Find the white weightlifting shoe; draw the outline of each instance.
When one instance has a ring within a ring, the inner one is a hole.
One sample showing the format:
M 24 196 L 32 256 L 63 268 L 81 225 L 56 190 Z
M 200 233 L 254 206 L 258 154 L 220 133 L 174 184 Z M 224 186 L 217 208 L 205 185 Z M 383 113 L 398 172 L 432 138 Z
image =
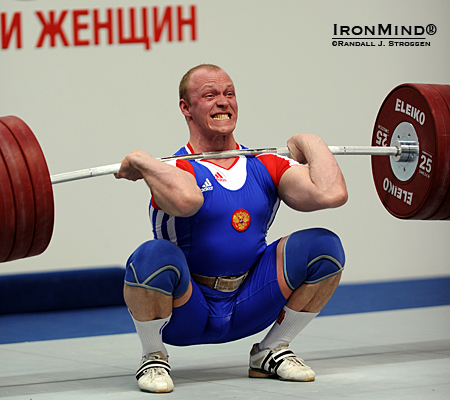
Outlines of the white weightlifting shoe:
M 315 373 L 309 366 L 305 365 L 304 361 L 296 356 L 288 347 L 288 344 L 281 344 L 274 349 L 267 349 L 259 350 L 258 344 L 254 344 L 250 354 L 250 360 L 249 377 L 254 378 L 277 378 L 282 380 L 307 382 L 315 380 Z
M 142 391 L 156 393 L 168 393 L 173 391 L 174 385 L 170 375 L 171 368 L 168 362 L 168 356 L 166 356 L 160 352 L 156 352 L 147 355 L 142 358 L 140 367 L 136 373 L 136 378 L 138 381 L 138 386 Z

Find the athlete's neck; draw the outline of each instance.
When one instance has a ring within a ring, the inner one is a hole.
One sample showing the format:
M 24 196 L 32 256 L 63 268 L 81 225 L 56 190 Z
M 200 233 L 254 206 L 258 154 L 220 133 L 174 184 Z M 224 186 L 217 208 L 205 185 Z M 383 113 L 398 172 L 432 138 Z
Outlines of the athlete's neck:
M 235 142 L 233 137 L 233 141 L 232 145 L 221 146 L 215 145 L 217 146 L 202 146 L 202 142 L 200 145 L 194 146 L 191 140 L 187 143 L 189 148 L 192 153 L 203 153 L 207 152 L 218 151 L 235 150 L 241 147 Z M 236 160 L 236 157 L 231 158 L 209 160 L 215 164 L 227 169 L 227 168 L 231 167 Z
M 190 137 L 189 143 L 191 147 L 195 153 L 232 150 L 236 149 L 236 142 L 233 135 L 231 133 L 230 135 L 216 136 L 212 138 L 191 134 Z

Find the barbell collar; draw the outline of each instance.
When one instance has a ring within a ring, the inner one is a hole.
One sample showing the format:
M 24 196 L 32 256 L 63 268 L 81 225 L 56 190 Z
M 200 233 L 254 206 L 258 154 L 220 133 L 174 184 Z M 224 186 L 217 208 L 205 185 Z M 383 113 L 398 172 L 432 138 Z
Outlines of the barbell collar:
M 419 146 L 417 142 L 411 141 L 395 141 L 392 145 L 400 149 L 399 154 L 393 156 L 393 160 L 397 162 L 412 162 L 415 158 L 419 156 Z

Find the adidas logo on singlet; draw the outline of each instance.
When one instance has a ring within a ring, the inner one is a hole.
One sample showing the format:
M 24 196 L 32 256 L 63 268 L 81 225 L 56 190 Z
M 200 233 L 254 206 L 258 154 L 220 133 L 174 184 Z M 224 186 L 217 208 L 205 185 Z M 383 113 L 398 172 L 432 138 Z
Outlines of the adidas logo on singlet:
M 201 190 L 202 192 L 207 191 L 213 190 L 213 187 L 211 183 L 208 178 L 207 178 L 201 188 Z

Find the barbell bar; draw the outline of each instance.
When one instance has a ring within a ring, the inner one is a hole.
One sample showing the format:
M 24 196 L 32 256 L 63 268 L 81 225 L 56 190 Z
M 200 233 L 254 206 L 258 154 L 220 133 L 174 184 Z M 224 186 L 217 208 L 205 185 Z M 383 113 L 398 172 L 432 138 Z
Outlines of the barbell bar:
M 402 84 L 393 89 L 383 101 L 374 124 L 371 146 L 328 146 L 333 155 L 370 155 L 374 182 L 380 200 L 389 213 L 400 219 L 424 219 L 450 220 L 450 85 L 422 84 Z M 0 117 L 0 262 L 16 260 L 41 254 L 49 245 L 53 231 L 54 215 L 53 184 L 116 173 L 120 168 L 120 163 L 50 176 L 43 152 L 34 134 L 24 121 L 14 116 Z M 165 162 L 182 158 L 190 160 L 222 158 L 269 153 L 290 156 L 288 147 L 246 149 L 165 157 L 158 159 Z
M 396 146 L 388 147 L 364 146 L 328 146 L 332 154 L 337 155 L 380 155 L 400 157 L 402 159 L 406 159 L 413 156 L 418 153 L 418 143 L 412 142 L 399 142 Z M 241 156 L 273 153 L 284 156 L 291 156 L 288 147 L 275 147 L 273 148 L 261 148 L 243 149 L 222 151 L 208 152 L 158 158 L 156 159 L 163 162 L 173 161 L 178 159 L 193 160 L 206 159 L 204 160 L 230 158 Z M 51 176 L 51 183 L 55 184 L 118 173 L 121 165 L 120 163 L 113 164 L 63 173 Z

